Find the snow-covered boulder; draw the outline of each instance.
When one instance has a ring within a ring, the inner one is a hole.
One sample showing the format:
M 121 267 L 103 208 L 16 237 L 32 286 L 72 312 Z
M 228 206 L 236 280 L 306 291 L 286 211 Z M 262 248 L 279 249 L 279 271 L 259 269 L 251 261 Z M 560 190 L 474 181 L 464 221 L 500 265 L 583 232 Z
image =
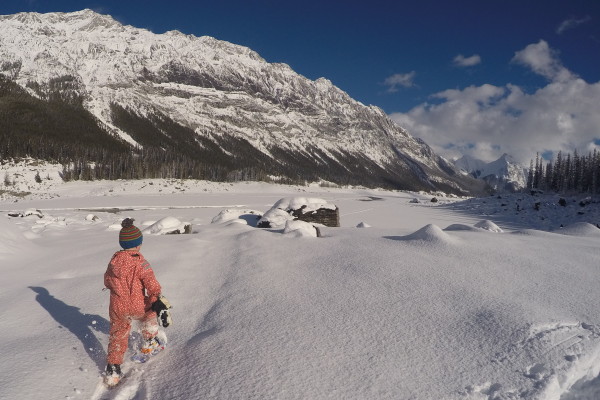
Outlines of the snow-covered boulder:
M 297 237 L 319 237 L 320 235 L 318 228 L 307 222 L 302 221 L 298 220 L 288 220 L 285 225 L 284 229 L 283 234 L 290 236 Z
M 27 209 L 22 212 L 10 212 L 8 215 L 12 217 L 20 217 L 37 216 L 38 218 L 42 218 L 44 217 L 43 213 L 39 210 L 34 208 L 31 208 Z
M 258 222 L 257 226 L 263 228 L 280 228 L 284 227 L 287 221 L 299 220 L 311 223 L 316 223 L 328 226 L 339 227 L 339 210 L 337 206 L 319 198 L 293 197 L 280 199 L 271 209 L 266 212 Z
M 360 228 L 369 228 L 372 227 L 368 224 L 364 222 L 361 222 L 355 227 Z
M 218 215 L 213 218 L 211 222 L 213 224 L 219 224 L 232 221 L 238 220 L 245 221 L 247 225 L 255 227 L 262 216 L 262 213 L 258 211 L 249 209 L 226 209 L 221 211 Z
M 176 218 L 172 217 L 165 217 L 142 230 L 143 234 L 163 235 L 170 234 L 178 234 L 191 233 L 191 224 L 187 222 L 182 222 Z
M 100 220 L 100 218 L 94 214 L 88 214 L 85 219 L 87 220 L 85 221 L 96 221 Z

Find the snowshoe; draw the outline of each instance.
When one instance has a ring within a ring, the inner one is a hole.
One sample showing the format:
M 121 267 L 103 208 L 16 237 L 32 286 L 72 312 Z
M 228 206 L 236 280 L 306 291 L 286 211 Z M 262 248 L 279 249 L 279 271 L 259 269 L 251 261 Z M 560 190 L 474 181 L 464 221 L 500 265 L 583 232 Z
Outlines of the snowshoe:
M 116 386 L 120 382 L 123 377 L 120 367 L 120 365 L 116 364 L 108 364 L 106 368 L 106 372 L 104 378 L 104 383 L 108 388 L 112 388 Z
M 151 356 L 155 355 L 165 349 L 166 343 L 166 337 L 161 337 L 157 336 L 145 341 L 139 351 L 131 357 L 131 360 L 138 363 L 144 363 L 149 360 Z
M 140 350 L 141 353 L 149 355 L 153 355 L 156 354 L 164 348 L 156 337 L 152 338 L 144 341 L 144 342 Z

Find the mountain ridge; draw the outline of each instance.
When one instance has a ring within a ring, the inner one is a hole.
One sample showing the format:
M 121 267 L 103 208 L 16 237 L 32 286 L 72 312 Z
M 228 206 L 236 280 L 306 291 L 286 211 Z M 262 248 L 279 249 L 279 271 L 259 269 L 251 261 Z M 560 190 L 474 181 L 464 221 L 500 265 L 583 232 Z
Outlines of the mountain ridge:
M 149 144 L 134 138 L 114 117 L 118 110 L 126 110 L 134 118 L 169 121 L 187 131 L 189 142 L 197 142 L 201 154 L 210 140 L 235 160 L 233 149 L 227 142 L 243 143 L 250 160 L 264 160 L 251 166 L 263 170 L 276 164 L 278 173 L 293 174 L 292 164 L 297 164 L 301 176 L 337 180 L 340 184 L 347 180 L 410 189 L 444 190 L 463 193 L 479 189 L 477 184 L 461 176 L 448 161 L 438 156 L 422 141 L 398 126 L 379 108 L 361 104 L 324 77 L 312 81 L 296 73 L 286 64 L 267 62 L 251 49 L 206 36 L 198 37 L 175 31 L 159 34 L 122 24 L 110 17 L 88 10 L 71 13 L 23 13 L 0 17 L 0 73 L 27 90 L 31 95 L 43 99 L 54 96 L 79 104 L 97 118 L 108 134 L 119 138 L 137 148 L 148 148 Z M 165 147 L 174 145 L 169 140 L 170 132 L 163 132 Z

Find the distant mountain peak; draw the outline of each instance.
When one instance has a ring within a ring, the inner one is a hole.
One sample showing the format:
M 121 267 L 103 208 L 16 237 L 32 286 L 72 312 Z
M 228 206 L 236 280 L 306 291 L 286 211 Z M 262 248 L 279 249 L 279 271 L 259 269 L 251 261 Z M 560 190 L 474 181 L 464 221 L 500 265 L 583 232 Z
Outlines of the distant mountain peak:
M 461 170 L 485 181 L 496 190 L 501 191 L 514 191 L 519 190 L 526 186 L 526 178 L 524 168 L 516 162 L 511 155 L 504 153 L 497 160 L 490 162 L 486 162 L 475 158 L 469 155 L 465 155 L 459 159 L 454 161 L 454 165 Z

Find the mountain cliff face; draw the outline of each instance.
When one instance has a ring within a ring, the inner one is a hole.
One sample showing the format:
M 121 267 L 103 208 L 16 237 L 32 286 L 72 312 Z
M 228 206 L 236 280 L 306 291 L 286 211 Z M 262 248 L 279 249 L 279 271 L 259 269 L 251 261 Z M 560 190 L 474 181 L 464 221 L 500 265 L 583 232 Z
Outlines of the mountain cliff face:
M 184 154 L 197 162 L 218 164 L 228 171 L 251 169 L 271 175 L 310 180 L 326 179 L 334 182 L 384 186 L 416 190 L 442 190 L 458 193 L 478 191 L 477 184 L 457 172 L 454 166 L 435 154 L 428 145 L 412 136 L 389 119 L 381 109 L 363 105 L 325 79 L 310 80 L 296 73 L 288 65 L 268 63 L 250 49 L 208 37 L 197 37 L 174 31 L 159 34 L 121 24 L 108 16 L 84 10 L 76 13 L 22 13 L 0 17 L 0 75 L 19 86 L 37 100 L 58 102 L 82 109 L 91 114 L 108 137 L 123 142 L 137 151 L 154 150 Z
M 524 168 L 514 161 L 514 160 L 509 154 L 503 154 L 499 159 L 489 163 L 485 162 L 466 155 L 454 162 L 454 165 L 462 171 L 484 181 L 494 190 L 500 192 L 516 192 L 526 187 L 526 176 Z

